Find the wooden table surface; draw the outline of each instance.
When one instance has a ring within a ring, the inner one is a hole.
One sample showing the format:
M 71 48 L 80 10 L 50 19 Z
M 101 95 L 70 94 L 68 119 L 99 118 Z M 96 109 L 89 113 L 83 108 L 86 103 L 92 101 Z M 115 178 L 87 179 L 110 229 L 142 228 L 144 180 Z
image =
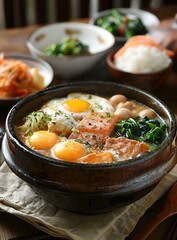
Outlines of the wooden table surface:
M 22 53 L 29 54 L 26 44 L 27 39 L 31 32 L 39 26 L 28 26 L 30 27 L 23 28 L 4 30 L 0 30 L 0 52 L 9 53 Z M 23 236 L 19 239 L 25 240 L 24 236 L 28 235 L 41 234 L 42 232 L 35 228 L 31 225 L 27 223 L 8 213 L 0 212 L 0 240 L 7 240 L 13 237 L 18 237 Z M 159 98 L 165 103 L 166 103 L 175 115 L 177 118 L 177 72 L 173 71 L 168 80 L 162 88 L 152 94 Z M 132 240 L 134 235 L 140 229 L 145 226 L 146 222 L 147 222 L 155 215 L 157 211 L 161 208 L 166 196 L 164 195 L 158 202 L 154 204 L 140 220 L 133 232 L 126 240 Z M 166 221 L 153 233 L 149 239 L 154 240 L 165 240 L 167 236 L 170 227 L 175 217 L 173 217 Z M 162 7 L 153 11 L 159 18 L 161 20 L 168 18 L 174 17 L 175 13 L 177 13 L 177 4 L 175 5 L 166 7 Z M 5 119 L 9 109 L 5 109 L 0 106 L 0 127 L 4 127 Z M 98 78 L 105 80 L 106 75 L 99 73 L 96 76 L 94 71 L 87 75 L 87 78 Z M 60 84 L 63 80 L 54 78 L 54 83 Z

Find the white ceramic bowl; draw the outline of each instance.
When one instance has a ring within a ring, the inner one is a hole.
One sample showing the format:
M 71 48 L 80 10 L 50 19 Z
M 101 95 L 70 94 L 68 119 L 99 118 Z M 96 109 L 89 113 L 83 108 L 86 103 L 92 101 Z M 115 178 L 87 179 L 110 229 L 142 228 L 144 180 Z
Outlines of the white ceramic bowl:
M 115 43 L 115 38 L 111 33 L 104 29 L 90 24 L 73 22 L 67 22 L 63 23 L 59 23 L 47 25 L 39 28 L 32 33 L 27 42 L 28 49 L 33 56 L 41 58 L 50 63 L 54 70 L 54 74 L 62 78 L 67 78 L 69 79 L 74 78 L 88 71 L 92 68 L 98 63 L 105 57 L 109 50 L 111 50 Z M 48 46 L 54 43 L 57 43 L 64 39 L 65 36 L 68 36 L 68 32 L 69 33 L 84 44 L 88 45 L 91 53 L 92 54 L 80 56 L 72 56 L 74 55 L 58 57 L 60 56 L 50 56 L 44 53 L 44 49 Z
M 149 30 L 153 27 L 159 25 L 160 21 L 159 20 L 155 15 L 151 13 L 140 9 L 130 8 L 113 8 L 116 10 L 118 10 L 123 13 L 129 16 L 136 16 L 140 18 L 145 27 Z M 96 25 L 96 22 L 98 19 L 103 17 L 110 13 L 113 9 L 108 9 L 97 13 L 93 16 L 92 17 L 89 22 L 91 24 Z M 116 36 L 115 38 L 117 46 L 121 46 L 126 42 L 127 38 L 125 37 L 120 37 Z

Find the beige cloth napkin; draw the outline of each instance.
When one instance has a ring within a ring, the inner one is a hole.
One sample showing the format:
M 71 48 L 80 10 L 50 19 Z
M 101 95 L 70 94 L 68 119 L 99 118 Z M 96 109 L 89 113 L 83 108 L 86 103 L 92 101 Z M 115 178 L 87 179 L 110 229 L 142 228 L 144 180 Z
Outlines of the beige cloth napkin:
M 163 179 L 149 194 L 134 203 L 127 206 L 119 208 L 111 212 L 103 214 L 93 215 L 85 215 L 72 213 L 61 209 L 47 202 L 42 198 L 36 194 L 30 186 L 15 175 L 4 162 L 0 168 L 0 209 L 8 212 L 30 223 L 39 229 L 54 236 L 67 238 L 75 240 L 122 240 L 126 238 L 134 228 L 140 218 L 150 206 L 162 196 L 177 180 L 177 166 L 167 175 Z

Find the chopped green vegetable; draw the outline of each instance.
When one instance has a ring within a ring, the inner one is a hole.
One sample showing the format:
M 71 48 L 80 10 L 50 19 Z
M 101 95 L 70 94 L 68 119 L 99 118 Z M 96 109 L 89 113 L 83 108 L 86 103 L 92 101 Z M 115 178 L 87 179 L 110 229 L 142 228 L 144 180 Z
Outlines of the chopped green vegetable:
M 61 56 L 72 55 L 79 55 L 90 54 L 88 45 L 83 44 L 82 42 L 75 38 L 67 37 L 60 42 L 55 44 L 53 44 L 44 49 L 44 52 L 49 55 Z
M 147 30 L 140 19 L 140 18 L 137 17 L 137 18 L 129 20 L 125 28 L 125 36 L 129 38 L 133 36 L 138 35 L 146 34 L 147 32 Z
M 135 119 L 131 118 L 117 122 L 114 131 L 116 137 L 124 136 L 130 139 L 134 139 L 138 141 L 143 141 L 150 144 L 153 147 L 157 146 L 162 143 L 165 138 L 166 134 L 166 124 L 160 122 L 159 120 L 155 119 L 150 119 L 147 117 L 142 118 L 144 119 Z
M 50 117 L 44 111 L 40 110 L 39 111 L 35 111 L 27 115 L 24 120 L 25 121 L 23 125 L 18 128 L 25 134 L 29 134 L 35 131 L 42 130 L 40 129 L 44 130 L 48 128 L 48 122 L 50 121 Z
M 132 37 L 132 36 L 145 34 L 147 33 L 147 29 L 144 25 L 140 18 L 136 16 L 131 17 L 123 13 L 119 10 L 115 9 L 113 9 L 110 13 L 96 20 L 96 25 L 97 25 L 106 29 L 110 32 L 115 36 L 127 37 L 128 38 Z

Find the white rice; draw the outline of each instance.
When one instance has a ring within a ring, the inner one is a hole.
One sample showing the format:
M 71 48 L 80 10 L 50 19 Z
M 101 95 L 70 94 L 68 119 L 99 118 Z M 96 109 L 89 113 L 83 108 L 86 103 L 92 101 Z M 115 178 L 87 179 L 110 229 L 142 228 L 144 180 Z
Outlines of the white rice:
M 166 68 L 171 62 L 172 61 L 168 55 L 163 51 L 162 51 L 155 47 L 153 47 L 142 45 L 137 46 L 139 47 L 131 47 L 126 50 L 121 56 L 114 61 L 116 67 L 124 71 L 134 73 L 150 73 L 157 72 L 161 70 Z

